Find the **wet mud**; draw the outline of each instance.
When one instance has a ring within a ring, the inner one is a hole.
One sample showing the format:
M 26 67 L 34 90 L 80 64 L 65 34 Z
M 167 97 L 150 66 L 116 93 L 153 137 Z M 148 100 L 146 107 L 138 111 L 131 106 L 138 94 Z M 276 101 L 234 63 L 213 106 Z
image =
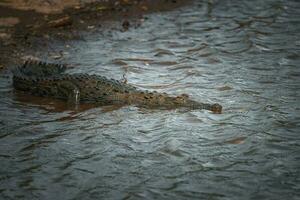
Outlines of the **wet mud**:
M 10 67 L 9 65 L 14 65 L 23 61 L 30 57 L 36 59 L 32 54 L 42 49 L 51 53 L 54 49 L 49 49 L 48 45 L 52 40 L 71 41 L 82 40 L 81 36 L 82 32 L 91 32 L 96 29 L 101 29 L 115 31 L 125 31 L 129 28 L 136 28 L 142 24 L 145 20 L 144 15 L 148 13 L 166 11 L 182 7 L 191 1 L 175 0 L 177 1 L 165 0 L 153 0 L 155 1 L 145 0 L 140 1 L 132 0 L 92 1 L 69 1 L 62 3 L 59 1 L 41 1 L 39 3 L 35 1 L 12 1 L 8 3 L 4 3 L 0 4 L 0 58 L 1 68 Z M 113 26 L 111 22 L 118 22 L 118 26 Z M 53 8 L 54 10 L 49 9 L 48 11 L 42 12 L 48 8 Z M 57 9 L 52 4 L 58 5 Z M 49 2 L 53 6 L 48 6 Z M 58 59 L 58 56 L 54 57 L 54 59 Z M 50 48 L 56 48 L 54 45 Z

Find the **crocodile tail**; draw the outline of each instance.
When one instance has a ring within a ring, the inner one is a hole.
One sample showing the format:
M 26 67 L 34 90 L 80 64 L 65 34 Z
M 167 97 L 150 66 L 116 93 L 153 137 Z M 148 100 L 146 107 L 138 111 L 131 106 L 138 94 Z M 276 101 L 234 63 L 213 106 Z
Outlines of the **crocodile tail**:
M 28 60 L 24 62 L 24 64 L 13 69 L 13 75 L 19 77 L 49 77 L 57 75 L 63 73 L 66 69 L 66 67 L 67 66 L 58 64 L 41 62 L 39 61 Z

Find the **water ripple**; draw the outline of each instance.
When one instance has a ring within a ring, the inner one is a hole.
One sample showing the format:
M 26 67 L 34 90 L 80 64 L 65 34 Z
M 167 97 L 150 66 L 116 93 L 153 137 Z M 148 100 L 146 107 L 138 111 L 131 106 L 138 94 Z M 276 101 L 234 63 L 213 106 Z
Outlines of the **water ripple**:
M 71 106 L 63 102 L 45 98 L 37 98 L 16 92 L 12 88 L 11 76 L 7 71 L 0 75 L 0 159 L 1 163 L 0 176 L 0 199 L 30 199 L 34 198 L 63 199 L 187 199 L 296 199 L 299 195 L 299 116 L 300 112 L 299 101 L 299 67 L 300 28 L 299 13 L 300 5 L 298 1 L 283 1 L 273 0 L 259 1 L 201 0 L 178 10 L 160 14 L 150 14 L 138 29 L 130 29 L 126 32 L 112 31 L 84 34 L 78 46 L 73 42 L 68 56 L 63 60 L 73 66 L 68 69 L 69 73 L 94 73 L 117 79 L 124 77 L 132 84 L 142 89 L 157 90 L 175 95 L 186 93 L 196 100 L 210 103 L 219 102 L 224 106 L 224 112 L 221 116 L 202 110 L 152 110 L 130 106 L 124 107 L 111 106 L 96 108 L 92 105 Z M 65 48 L 53 41 L 55 48 Z

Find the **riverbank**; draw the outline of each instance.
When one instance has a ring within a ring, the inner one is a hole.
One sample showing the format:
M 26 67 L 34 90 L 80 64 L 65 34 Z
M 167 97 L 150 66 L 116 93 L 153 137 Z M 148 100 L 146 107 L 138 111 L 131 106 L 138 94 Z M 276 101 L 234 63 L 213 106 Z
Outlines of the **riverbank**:
M 40 59 L 35 57 L 35 52 L 47 47 L 47 45 L 53 40 L 69 41 L 70 40 L 81 40 L 81 32 L 89 32 L 97 29 L 98 31 L 111 29 L 113 31 L 126 31 L 132 28 L 138 28 L 143 22 L 147 20 L 146 14 L 171 10 L 182 6 L 189 3 L 189 1 L 177 0 L 112 0 L 110 1 L 95 1 L 88 3 L 83 3 L 69 2 L 65 5 L 60 5 L 47 10 L 46 7 L 39 4 L 40 7 L 33 5 L 39 3 L 36 1 L 31 5 L 27 3 L 27 7 L 22 4 L 14 6 L 2 3 L 0 5 L 0 69 L 4 69 L 21 62 L 29 58 Z M 60 60 L 61 55 L 54 54 L 50 59 Z M 112 27 L 110 22 L 116 22 L 117 27 Z M 28 6 L 32 6 L 32 10 L 28 10 Z M 18 3 L 23 1 L 14 1 Z

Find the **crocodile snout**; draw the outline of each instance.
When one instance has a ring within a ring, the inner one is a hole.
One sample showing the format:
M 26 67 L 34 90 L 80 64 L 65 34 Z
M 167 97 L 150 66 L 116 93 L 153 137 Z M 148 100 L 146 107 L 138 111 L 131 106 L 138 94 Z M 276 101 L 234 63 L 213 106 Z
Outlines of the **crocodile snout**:
M 222 112 L 222 106 L 219 104 L 213 104 L 211 107 L 211 111 L 216 114 L 221 114 Z

